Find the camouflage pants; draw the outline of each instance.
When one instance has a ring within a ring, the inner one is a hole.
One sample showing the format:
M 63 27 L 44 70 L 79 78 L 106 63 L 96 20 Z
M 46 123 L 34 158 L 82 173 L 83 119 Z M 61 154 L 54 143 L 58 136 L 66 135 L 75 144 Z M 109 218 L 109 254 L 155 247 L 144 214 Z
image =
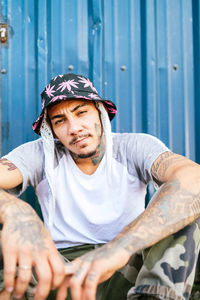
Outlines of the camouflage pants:
M 176 233 L 162 240 L 150 248 L 146 249 L 140 254 L 133 255 L 127 265 L 117 272 L 107 281 L 98 286 L 97 300 L 119 300 L 150 299 L 177 300 L 188 300 L 190 296 L 195 274 L 196 265 L 198 256 L 200 241 L 200 218 L 193 223 Z M 59 250 L 64 260 L 71 260 L 99 246 L 100 245 L 85 245 Z M 33 300 L 32 288 L 37 283 L 34 275 L 24 298 L 22 299 L 27 300 Z M 56 298 L 56 291 L 52 291 L 49 295 L 47 299 L 52 300 Z M 1 278 L 0 289 L 3 289 L 3 273 L 1 273 Z M 70 292 L 67 299 L 70 300 Z

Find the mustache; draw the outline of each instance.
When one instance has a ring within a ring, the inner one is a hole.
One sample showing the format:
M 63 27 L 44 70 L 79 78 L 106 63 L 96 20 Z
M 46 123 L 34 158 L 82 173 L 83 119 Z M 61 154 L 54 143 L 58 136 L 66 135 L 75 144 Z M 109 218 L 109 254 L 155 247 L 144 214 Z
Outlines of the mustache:
M 77 142 L 79 139 L 84 138 L 91 137 L 92 135 L 88 133 L 89 134 L 84 134 L 74 137 L 69 143 L 69 145 L 71 145 Z

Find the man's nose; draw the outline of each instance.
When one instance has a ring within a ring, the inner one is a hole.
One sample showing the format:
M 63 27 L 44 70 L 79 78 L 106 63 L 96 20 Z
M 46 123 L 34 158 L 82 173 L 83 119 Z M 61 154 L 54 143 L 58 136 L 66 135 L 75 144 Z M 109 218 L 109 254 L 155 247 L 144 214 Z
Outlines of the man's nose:
M 82 131 L 82 129 L 81 125 L 79 121 L 74 119 L 70 119 L 68 122 L 69 134 L 71 135 L 75 135 L 81 131 Z

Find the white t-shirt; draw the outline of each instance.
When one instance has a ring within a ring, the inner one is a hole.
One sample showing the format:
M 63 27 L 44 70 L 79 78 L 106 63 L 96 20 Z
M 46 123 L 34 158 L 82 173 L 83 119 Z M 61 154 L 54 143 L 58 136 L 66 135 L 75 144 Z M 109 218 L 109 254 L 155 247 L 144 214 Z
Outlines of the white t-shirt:
M 62 146 L 57 147 L 56 154 L 55 170 L 56 204 L 53 227 L 49 228 L 52 237 L 58 249 L 82 244 L 87 244 L 106 243 L 115 237 L 124 227 L 135 219 L 144 209 L 145 203 L 146 185 L 152 179 L 151 174 L 151 167 L 153 163 L 160 154 L 169 150 L 166 146 L 156 138 L 146 134 L 113 134 L 113 152 L 111 173 L 106 172 L 106 161 L 104 157 L 97 169 L 92 175 L 87 175 L 80 170 L 73 160 L 67 149 Z M 18 193 L 24 191 L 29 184 L 35 188 L 41 208 L 45 224 L 48 228 L 48 218 L 50 195 L 51 191 L 44 173 L 44 156 L 42 144 L 42 140 L 41 139 L 22 145 L 11 152 L 5 157 L 16 165 L 22 174 L 23 178 L 23 185 L 14 190 Z M 107 179 L 109 175 L 111 180 Z

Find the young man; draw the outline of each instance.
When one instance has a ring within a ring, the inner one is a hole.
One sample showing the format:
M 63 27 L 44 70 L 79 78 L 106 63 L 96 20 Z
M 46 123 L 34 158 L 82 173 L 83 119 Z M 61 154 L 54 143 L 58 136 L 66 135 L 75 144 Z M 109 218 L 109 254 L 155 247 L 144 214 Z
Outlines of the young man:
M 42 113 L 33 125 L 34 131 L 41 135 L 41 139 L 22 145 L 11 152 L 0 161 L 0 187 L 18 195 L 30 185 L 34 187 L 41 206 L 45 228 L 31 208 L 24 202 L 2 191 L 0 195 L 0 214 L 3 225 L 2 236 L 2 247 L 4 262 L 4 278 L 5 288 L 2 293 L 2 297 L 8 297 L 14 291 L 14 297 L 20 299 L 26 290 L 25 299 L 32 299 L 35 291 L 35 299 L 46 299 L 50 289 L 58 288 L 57 299 L 66 299 L 68 286 L 73 300 L 152 299 L 189 299 L 194 277 L 200 239 L 199 222 L 200 208 L 200 167 L 189 159 L 172 153 L 164 144 L 154 137 L 144 134 L 112 134 L 110 123 L 116 112 L 115 104 L 100 97 L 89 79 L 73 74 L 65 74 L 53 78 L 42 93 Z M 146 187 L 150 180 L 154 181 L 160 188 L 144 211 Z M 57 247 L 64 260 L 74 260 L 65 267 L 56 249 Z M 32 266 L 37 275 L 38 285 L 33 274 L 31 279 Z M 47 299 L 55 299 L 55 292 L 51 292 Z M 36 290 L 30 288 L 37 284 Z

